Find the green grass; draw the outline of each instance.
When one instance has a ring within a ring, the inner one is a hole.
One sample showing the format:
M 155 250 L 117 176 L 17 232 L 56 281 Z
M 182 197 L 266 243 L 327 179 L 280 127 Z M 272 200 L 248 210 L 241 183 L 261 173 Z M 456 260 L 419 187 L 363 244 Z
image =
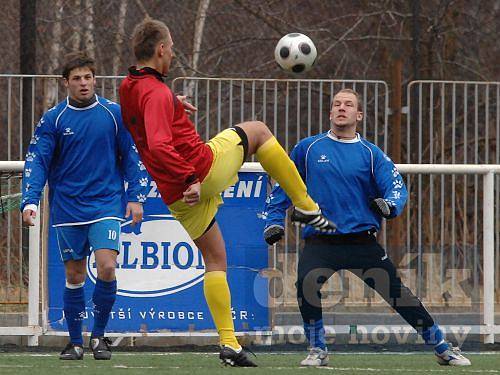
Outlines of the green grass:
M 449 374 L 478 374 L 482 373 L 493 374 L 500 374 L 500 354 L 474 354 L 468 355 L 472 362 L 472 367 L 456 367 L 440 366 L 436 363 L 433 354 L 360 354 L 350 353 L 346 354 L 334 353 L 330 356 L 330 366 L 319 369 L 311 368 L 301 368 L 297 365 L 303 357 L 304 353 L 257 354 L 256 362 L 260 365 L 255 369 L 233 368 L 222 368 L 218 361 L 217 354 L 197 353 L 128 353 L 120 352 L 114 353 L 111 361 L 95 361 L 88 353 L 83 361 L 60 361 L 56 353 L 43 354 L 21 353 L 0 353 L 0 374 L 4 375 L 11 374 L 47 375 L 68 374 L 101 374 L 105 375 L 118 374 L 138 374 L 142 375 L 155 374 L 201 374 L 205 375 L 226 373 L 279 374 L 300 374 L 316 372 L 338 374 Z

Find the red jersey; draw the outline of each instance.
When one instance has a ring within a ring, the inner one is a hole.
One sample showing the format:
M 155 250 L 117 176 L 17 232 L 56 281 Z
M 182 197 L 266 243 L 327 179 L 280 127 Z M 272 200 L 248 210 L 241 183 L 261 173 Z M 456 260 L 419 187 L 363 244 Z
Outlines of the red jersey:
M 119 91 L 121 108 L 123 120 L 133 138 L 146 169 L 155 181 L 165 203 L 170 204 L 183 197 L 182 193 L 193 183 L 204 179 L 208 173 L 212 163 L 213 157 L 212 151 L 199 136 L 187 115 L 182 104 L 163 81 L 161 74 L 152 68 L 145 68 L 138 70 L 131 66 L 128 75 L 121 84 Z

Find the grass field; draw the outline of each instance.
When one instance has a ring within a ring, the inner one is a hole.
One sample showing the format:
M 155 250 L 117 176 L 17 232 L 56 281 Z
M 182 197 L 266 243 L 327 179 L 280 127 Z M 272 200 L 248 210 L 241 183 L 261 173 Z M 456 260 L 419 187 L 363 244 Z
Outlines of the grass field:
M 217 354 L 213 353 L 131 353 L 119 352 L 114 354 L 111 361 L 95 361 L 91 355 L 86 355 L 83 361 L 59 361 L 56 353 L 45 353 L 41 354 L 25 353 L 0 353 L 0 374 L 4 375 L 11 374 L 49 375 L 64 374 L 139 374 L 143 375 L 154 374 L 187 374 L 191 375 L 200 374 L 240 373 L 269 374 L 301 374 L 318 371 L 336 374 L 399 374 L 407 373 L 414 374 L 482 374 L 500 374 L 500 353 L 484 353 L 466 355 L 472 360 L 472 367 L 456 367 L 440 366 L 436 363 L 433 354 L 412 353 L 404 354 L 377 354 L 333 353 L 330 357 L 330 366 L 318 369 L 314 368 L 301 368 L 297 365 L 304 356 L 302 353 L 257 354 L 256 362 L 260 364 L 258 368 L 223 368 L 218 361 Z

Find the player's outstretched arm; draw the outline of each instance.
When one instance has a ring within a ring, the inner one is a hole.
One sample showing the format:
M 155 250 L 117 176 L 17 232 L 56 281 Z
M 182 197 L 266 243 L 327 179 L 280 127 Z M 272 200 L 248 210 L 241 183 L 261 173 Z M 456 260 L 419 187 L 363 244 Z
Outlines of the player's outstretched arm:
M 374 198 L 370 203 L 370 208 L 381 216 L 386 219 L 391 218 L 393 207 L 390 206 L 384 198 Z
M 189 97 L 187 95 L 183 95 L 177 94 L 176 96 L 178 100 L 182 103 L 185 110 L 187 114 L 192 114 L 197 111 L 197 107 L 196 107 L 189 101 Z
M 381 196 L 374 199 L 370 202 L 370 208 L 381 215 L 383 217 L 387 219 L 393 218 L 397 216 L 403 211 L 408 195 L 404 182 L 397 168 L 390 158 L 377 148 L 375 153 L 375 160 L 374 173 L 377 186 Z
M 269 196 L 267 197 L 263 215 L 265 222 L 265 228 L 263 234 L 265 240 L 270 246 L 281 240 L 284 235 L 284 225 L 286 214 L 286 210 L 290 207 L 291 203 L 289 198 L 278 184 L 275 184 Z
M 283 237 L 285 233 L 284 228 L 283 226 L 277 225 L 269 225 L 271 226 L 266 226 L 263 233 L 264 235 L 264 240 L 269 244 L 267 245 L 272 245 L 280 241 Z
M 29 225 L 34 225 L 34 219 L 36 216 L 37 209 L 42 192 L 46 183 L 56 143 L 56 131 L 52 122 L 48 116 L 44 115 L 37 124 L 26 155 L 22 183 L 22 196 L 20 208 L 23 213 L 23 221 Z
M 129 203 L 133 202 L 142 203 L 146 201 L 149 186 L 150 178 L 143 163 L 140 159 L 137 149 L 133 142 L 130 134 L 125 128 L 122 122 L 119 109 L 116 113 L 116 117 L 118 120 L 118 143 L 119 153 L 121 157 L 121 168 L 124 174 L 124 179 L 128 182 L 127 195 L 127 199 Z M 127 218 L 129 213 L 127 205 Z

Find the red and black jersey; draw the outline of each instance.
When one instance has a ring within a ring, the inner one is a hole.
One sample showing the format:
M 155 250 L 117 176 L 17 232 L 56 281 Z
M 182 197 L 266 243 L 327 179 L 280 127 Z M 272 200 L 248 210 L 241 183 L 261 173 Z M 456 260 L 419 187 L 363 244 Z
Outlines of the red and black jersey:
M 123 120 L 134 140 L 142 160 L 149 173 L 155 181 L 165 203 L 170 204 L 183 197 L 182 193 L 194 182 L 203 180 L 208 173 L 213 159 L 212 151 L 199 136 L 193 124 L 186 114 L 183 105 L 164 82 L 160 73 L 151 68 L 145 68 L 138 70 L 134 67 L 130 67 L 128 75 L 121 84 L 119 91 L 121 108 Z

